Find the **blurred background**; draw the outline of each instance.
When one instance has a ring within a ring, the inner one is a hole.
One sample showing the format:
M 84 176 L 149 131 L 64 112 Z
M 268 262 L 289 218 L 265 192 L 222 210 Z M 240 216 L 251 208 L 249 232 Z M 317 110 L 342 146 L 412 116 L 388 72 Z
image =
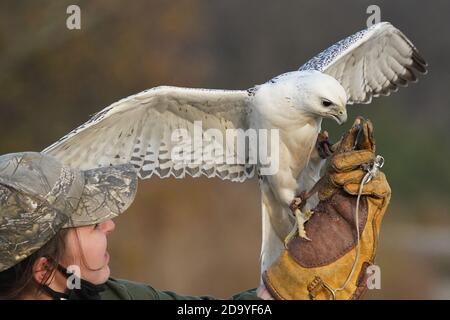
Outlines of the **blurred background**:
M 310 58 L 335 42 L 365 27 L 368 16 L 365 9 L 374 3 L 381 8 L 381 20 L 391 22 L 409 37 L 429 63 L 429 75 L 392 96 L 376 99 L 370 106 L 349 106 L 350 120 L 359 114 L 374 121 L 378 152 L 386 158 L 385 170 L 393 190 L 392 203 L 384 220 L 376 263 L 381 267 L 381 290 L 369 291 L 365 299 L 450 299 L 450 144 L 447 139 L 450 132 L 450 70 L 449 61 L 450 1 L 322 1 L 258 0 L 98 1 L 59 1 L 1 1 L 0 9 L 0 154 L 22 151 L 40 151 L 111 103 L 139 91 L 159 85 L 214 88 L 243 89 L 266 81 L 275 75 L 296 69 Z M 154 178 L 140 182 L 137 198 L 127 213 L 116 220 L 116 230 L 110 239 L 112 276 L 148 283 L 157 288 L 185 294 L 207 294 L 222 298 L 258 285 L 261 224 L 259 191 L 256 179 L 243 183 L 234 183 L 205 178 L 177 180 Z M 81 30 L 68 30 L 66 9 L 71 3 L 81 7 Z M 340 128 L 325 119 L 322 127 L 330 131 L 332 140 L 337 140 L 353 121 Z

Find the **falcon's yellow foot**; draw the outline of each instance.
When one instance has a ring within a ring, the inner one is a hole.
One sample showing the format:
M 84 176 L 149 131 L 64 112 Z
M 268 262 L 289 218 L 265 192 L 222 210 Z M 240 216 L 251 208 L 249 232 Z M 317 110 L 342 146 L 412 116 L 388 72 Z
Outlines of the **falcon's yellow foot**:
M 308 221 L 310 219 L 314 212 L 310 209 L 308 209 L 304 214 L 306 221 Z
M 298 229 L 298 233 L 299 237 L 303 238 L 310 241 L 312 240 L 306 235 L 305 227 L 304 229 L 304 224 L 308 221 L 312 214 L 312 211 L 310 210 L 306 211 L 306 213 L 304 213 L 298 209 L 294 211 L 296 217 Z
M 295 224 L 293 228 L 289 233 L 284 240 L 284 245 L 286 249 L 290 240 L 294 237 L 297 232 L 298 226 L 297 220 L 295 220 Z
M 309 220 L 313 213 L 313 211 L 309 209 L 304 213 L 301 210 L 297 209 L 294 212 L 296 218 L 294 227 L 284 240 L 285 247 L 287 247 L 288 242 L 294 237 L 297 232 L 298 232 L 299 237 L 300 237 L 309 241 L 311 241 L 311 240 L 307 235 L 304 226 L 305 223 Z

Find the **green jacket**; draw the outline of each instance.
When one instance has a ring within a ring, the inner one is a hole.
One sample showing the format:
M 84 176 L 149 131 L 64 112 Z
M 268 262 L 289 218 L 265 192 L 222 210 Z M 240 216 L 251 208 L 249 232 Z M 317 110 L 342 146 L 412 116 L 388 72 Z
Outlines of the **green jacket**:
M 168 291 L 163 291 L 157 290 L 152 287 L 145 284 L 124 280 L 110 278 L 106 283 L 106 290 L 100 293 L 101 298 L 104 300 L 213 300 L 217 298 L 209 296 L 187 296 L 181 295 Z M 256 294 L 256 289 L 252 289 L 237 294 L 231 297 L 232 300 L 261 300 Z

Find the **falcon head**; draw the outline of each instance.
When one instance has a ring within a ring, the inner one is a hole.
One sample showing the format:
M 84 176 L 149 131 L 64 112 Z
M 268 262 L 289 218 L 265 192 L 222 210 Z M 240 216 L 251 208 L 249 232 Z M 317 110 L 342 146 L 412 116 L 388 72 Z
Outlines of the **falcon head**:
M 299 71 L 299 79 L 297 83 L 299 91 L 299 98 L 300 100 L 298 104 L 303 110 L 312 115 L 317 117 L 334 119 L 339 125 L 343 124 L 347 119 L 347 112 L 346 107 L 347 99 L 347 95 L 345 90 L 339 82 L 334 78 L 318 71 Z

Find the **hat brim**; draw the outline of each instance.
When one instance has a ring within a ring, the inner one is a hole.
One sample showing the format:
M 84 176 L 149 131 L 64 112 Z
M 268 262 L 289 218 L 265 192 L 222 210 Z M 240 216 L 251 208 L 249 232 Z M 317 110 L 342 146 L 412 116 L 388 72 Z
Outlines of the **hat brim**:
M 129 164 L 114 166 L 82 171 L 85 180 L 83 191 L 77 207 L 73 212 L 69 220 L 62 228 L 76 227 L 97 224 L 116 217 L 123 212 L 130 206 L 134 199 L 137 191 L 138 178 L 135 170 L 133 166 Z

